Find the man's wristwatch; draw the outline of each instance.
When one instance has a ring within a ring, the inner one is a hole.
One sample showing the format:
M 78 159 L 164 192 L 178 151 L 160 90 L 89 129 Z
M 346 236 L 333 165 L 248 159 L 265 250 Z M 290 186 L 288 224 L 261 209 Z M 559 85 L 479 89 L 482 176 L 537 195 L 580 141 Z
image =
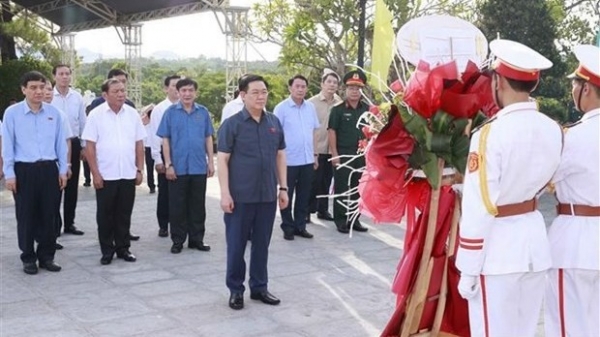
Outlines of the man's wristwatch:
M 287 187 L 286 187 L 279 187 L 279 191 L 286 191 L 287 193 L 288 189 Z

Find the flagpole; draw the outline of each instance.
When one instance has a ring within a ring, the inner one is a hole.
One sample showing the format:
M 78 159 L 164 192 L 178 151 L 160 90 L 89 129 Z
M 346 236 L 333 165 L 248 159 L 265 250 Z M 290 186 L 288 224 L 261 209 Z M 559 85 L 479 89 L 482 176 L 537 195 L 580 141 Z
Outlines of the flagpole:
M 364 68 L 365 44 L 365 36 L 366 14 L 366 0 L 359 0 L 359 8 L 360 14 L 359 18 L 358 37 L 358 46 L 357 65 L 362 68 Z

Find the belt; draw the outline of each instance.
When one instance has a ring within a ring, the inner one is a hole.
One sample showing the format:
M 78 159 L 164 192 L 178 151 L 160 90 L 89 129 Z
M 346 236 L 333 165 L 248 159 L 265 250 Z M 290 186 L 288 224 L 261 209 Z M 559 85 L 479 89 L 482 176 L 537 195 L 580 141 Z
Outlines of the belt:
M 505 217 L 524 214 L 532 212 L 537 209 L 537 199 L 533 198 L 533 199 L 518 203 L 497 206 L 497 212 L 496 218 Z
M 600 206 L 593 206 L 573 204 L 569 204 L 559 203 L 557 206 L 557 215 L 568 215 L 590 217 L 596 217 L 600 216 Z

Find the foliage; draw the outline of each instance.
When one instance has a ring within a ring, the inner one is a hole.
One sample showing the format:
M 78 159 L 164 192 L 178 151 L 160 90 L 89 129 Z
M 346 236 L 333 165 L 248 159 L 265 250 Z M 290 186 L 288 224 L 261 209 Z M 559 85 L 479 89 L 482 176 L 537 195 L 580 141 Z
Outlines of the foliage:
M 50 34 L 37 26 L 35 22 L 36 17 L 28 16 L 25 17 L 21 16 L 12 18 L 11 22 L 6 22 L 0 23 L 2 32 L 4 34 L 15 38 L 15 46 L 18 53 L 24 56 L 31 57 L 40 57 L 46 60 L 52 64 L 60 63 L 61 57 L 61 50 L 54 45 Z
M 537 101 L 539 108 L 539 110 L 551 118 L 558 122 L 562 124 L 566 123 L 569 119 L 569 111 L 558 99 L 542 97 L 538 97 Z
M 354 64 L 357 58 L 359 9 L 357 0 L 269 0 L 264 3 L 253 5 L 254 19 L 251 25 L 255 30 L 251 33 L 257 41 L 268 41 L 278 44 L 282 47 L 279 62 L 291 72 L 300 72 L 318 82 L 318 77 L 325 66 L 342 75 L 346 70 L 346 64 Z M 468 17 L 470 0 L 462 0 L 412 1 L 408 0 L 385 0 L 396 20 L 393 24 L 397 29 L 411 18 L 433 13 L 446 13 L 461 17 Z M 373 32 L 373 2 L 369 0 L 367 9 L 366 56 L 370 55 L 370 48 Z
M 50 78 L 52 67 L 45 61 L 36 59 L 29 57 L 25 57 L 15 60 L 7 60 L 0 65 L 0 78 L 2 79 L 0 82 L 0 110 L 3 116 L 5 110 L 8 106 L 10 100 L 15 98 L 18 102 L 23 99 L 23 95 L 21 91 L 20 83 L 20 79 L 23 74 L 29 71 L 35 70 L 41 72 L 49 78 Z

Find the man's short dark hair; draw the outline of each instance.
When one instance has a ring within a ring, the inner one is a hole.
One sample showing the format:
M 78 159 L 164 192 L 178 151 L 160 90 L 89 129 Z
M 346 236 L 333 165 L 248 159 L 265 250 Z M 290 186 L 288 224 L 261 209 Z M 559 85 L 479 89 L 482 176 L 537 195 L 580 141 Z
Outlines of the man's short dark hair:
M 106 80 L 102 83 L 101 90 L 104 93 L 108 93 L 110 86 L 115 84 L 119 84 L 122 83 L 118 80 L 113 78 L 110 78 Z
M 179 75 L 169 75 L 171 76 L 167 76 L 164 81 L 164 86 L 166 87 L 170 86 L 171 81 L 177 79 L 177 80 L 181 79 L 181 76 Z
M 53 75 L 56 75 L 56 73 L 59 68 L 63 68 L 64 67 L 69 69 L 69 72 L 71 72 L 71 69 L 69 65 L 63 64 L 58 64 L 54 66 L 52 72 Z
M 121 69 L 117 68 L 113 69 L 112 69 L 108 72 L 107 79 L 115 78 L 113 77 L 124 75 L 128 80 L 128 73 L 125 71 Z
M 503 76 L 507 81 L 507 82 L 512 89 L 517 92 L 523 92 L 530 93 L 535 89 L 539 82 L 539 80 L 531 81 L 521 81 L 508 78 Z M 500 74 L 496 73 L 495 74 L 497 77 L 501 76 Z
M 331 73 L 328 73 L 323 76 L 322 77 L 321 82 L 324 84 L 328 77 L 333 77 L 338 80 L 338 84 L 341 80 L 338 74 L 334 72 L 329 72 Z
M 239 96 L 240 90 L 239 92 L 239 87 L 237 90 L 236 88 L 233 94 L 233 99 L 235 99 Z
M 184 78 L 180 80 L 179 80 L 176 85 L 176 88 L 178 91 L 183 87 L 192 85 L 196 91 L 198 89 L 198 85 L 197 82 L 189 78 Z
M 299 79 L 304 81 L 307 87 L 309 85 L 307 78 L 302 75 L 298 74 L 292 77 L 292 78 L 288 80 L 288 86 L 292 86 L 295 80 Z
M 240 80 L 239 87 L 239 91 L 242 92 L 247 92 L 250 83 L 259 81 L 264 83 L 267 89 L 269 88 L 268 82 L 261 76 L 259 75 L 252 74 L 248 74 Z
M 37 71 L 30 71 L 21 76 L 20 83 L 21 87 L 27 88 L 28 82 L 33 81 L 40 81 L 44 83 L 46 83 L 47 80 L 45 76 L 41 73 Z

